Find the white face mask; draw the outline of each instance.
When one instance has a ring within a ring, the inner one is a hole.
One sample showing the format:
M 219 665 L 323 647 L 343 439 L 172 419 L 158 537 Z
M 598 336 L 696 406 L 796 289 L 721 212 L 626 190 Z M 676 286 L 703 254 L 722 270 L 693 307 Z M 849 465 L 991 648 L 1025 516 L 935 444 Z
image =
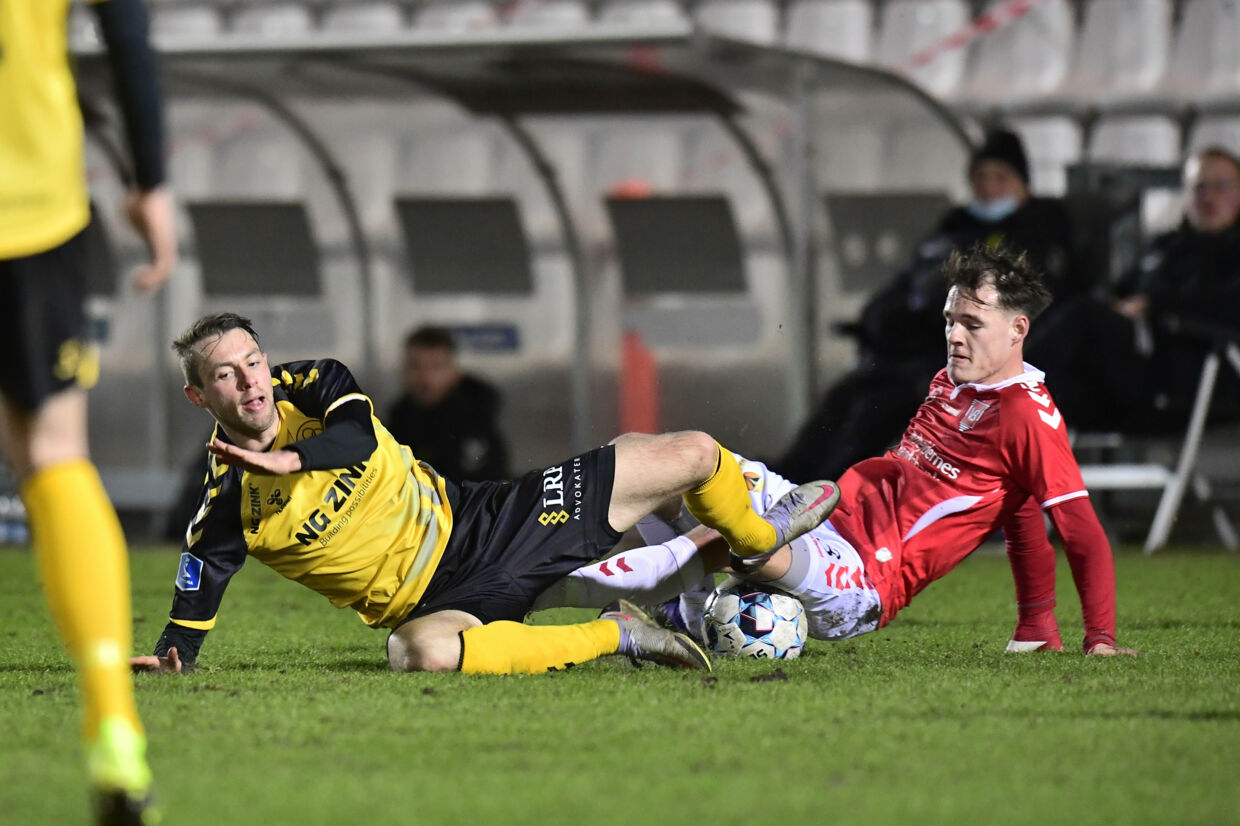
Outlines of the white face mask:
M 1016 198 L 1012 196 L 1008 196 L 989 201 L 974 200 L 965 206 L 968 212 L 980 221 L 991 223 L 1000 221 L 1012 214 L 1017 208 L 1019 204 Z

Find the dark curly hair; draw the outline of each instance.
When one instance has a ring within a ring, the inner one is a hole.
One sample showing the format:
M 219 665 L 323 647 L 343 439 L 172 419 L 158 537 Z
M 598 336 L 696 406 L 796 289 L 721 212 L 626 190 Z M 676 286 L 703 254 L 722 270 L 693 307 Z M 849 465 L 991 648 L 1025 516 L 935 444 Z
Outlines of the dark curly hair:
M 187 383 L 199 388 L 204 386 L 200 371 L 203 359 L 198 344 L 205 339 L 219 337 L 232 330 L 239 329 L 246 331 L 258 344 L 259 338 L 250 319 L 231 312 L 224 312 L 203 316 L 172 343 L 172 348 L 176 354 Z
M 998 307 L 1007 311 L 1015 311 L 1025 315 L 1033 322 L 1051 303 L 1052 295 L 1043 282 L 1041 274 L 1032 266 L 1024 252 L 1018 253 L 1001 246 L 993 247 L 978 243 L 966 252 L 953 251 L 941 269 L 949 289 L 955 287 L 961 292 L 975 295 L 981 287 L 988 283 L 993 284 L 998 294 Z

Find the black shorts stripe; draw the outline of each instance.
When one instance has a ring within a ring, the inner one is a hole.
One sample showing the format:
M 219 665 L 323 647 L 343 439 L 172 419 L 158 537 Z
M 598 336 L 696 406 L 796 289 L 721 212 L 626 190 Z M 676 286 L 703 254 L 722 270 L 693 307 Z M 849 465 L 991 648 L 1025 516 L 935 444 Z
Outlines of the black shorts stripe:
M 421 601 L 405 621 L 442 610 L 462 610 L 486 623 L 498 620 L 522 621 L 541 592 L 572 571 L 605 555 L 621 538 L 606 521 L 614 479 L 615 451 L 610 444 L 541 471 L 533 471 L 514 482 L 469 482 L 449 485 L 448 496 L 453 512 L 453 528 L 440 563 Z

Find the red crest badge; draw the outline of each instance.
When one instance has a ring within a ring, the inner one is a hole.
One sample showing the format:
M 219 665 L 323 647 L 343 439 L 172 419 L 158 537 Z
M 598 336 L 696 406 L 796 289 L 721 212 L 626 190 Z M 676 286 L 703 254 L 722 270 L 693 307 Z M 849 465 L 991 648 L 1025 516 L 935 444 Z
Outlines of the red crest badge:
M 974 399 L 960 421 L 958 427 L 959 431 L 964 432 L 972 429 L 981 418 L 990 406 L 990 403 Z

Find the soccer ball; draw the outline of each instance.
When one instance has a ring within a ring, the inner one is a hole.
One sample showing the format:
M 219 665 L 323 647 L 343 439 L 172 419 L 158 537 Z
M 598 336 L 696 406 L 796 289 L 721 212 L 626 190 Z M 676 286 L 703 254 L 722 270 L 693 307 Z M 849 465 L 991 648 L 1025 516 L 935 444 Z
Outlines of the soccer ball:
M 788 594 L 732 578 L 715 588 L 704 604 L 702 636 L 710 649 L 721 654 L 757 658 L 792 659 L 800 655 L 808 634 L 808 623 L 802 603 Z

